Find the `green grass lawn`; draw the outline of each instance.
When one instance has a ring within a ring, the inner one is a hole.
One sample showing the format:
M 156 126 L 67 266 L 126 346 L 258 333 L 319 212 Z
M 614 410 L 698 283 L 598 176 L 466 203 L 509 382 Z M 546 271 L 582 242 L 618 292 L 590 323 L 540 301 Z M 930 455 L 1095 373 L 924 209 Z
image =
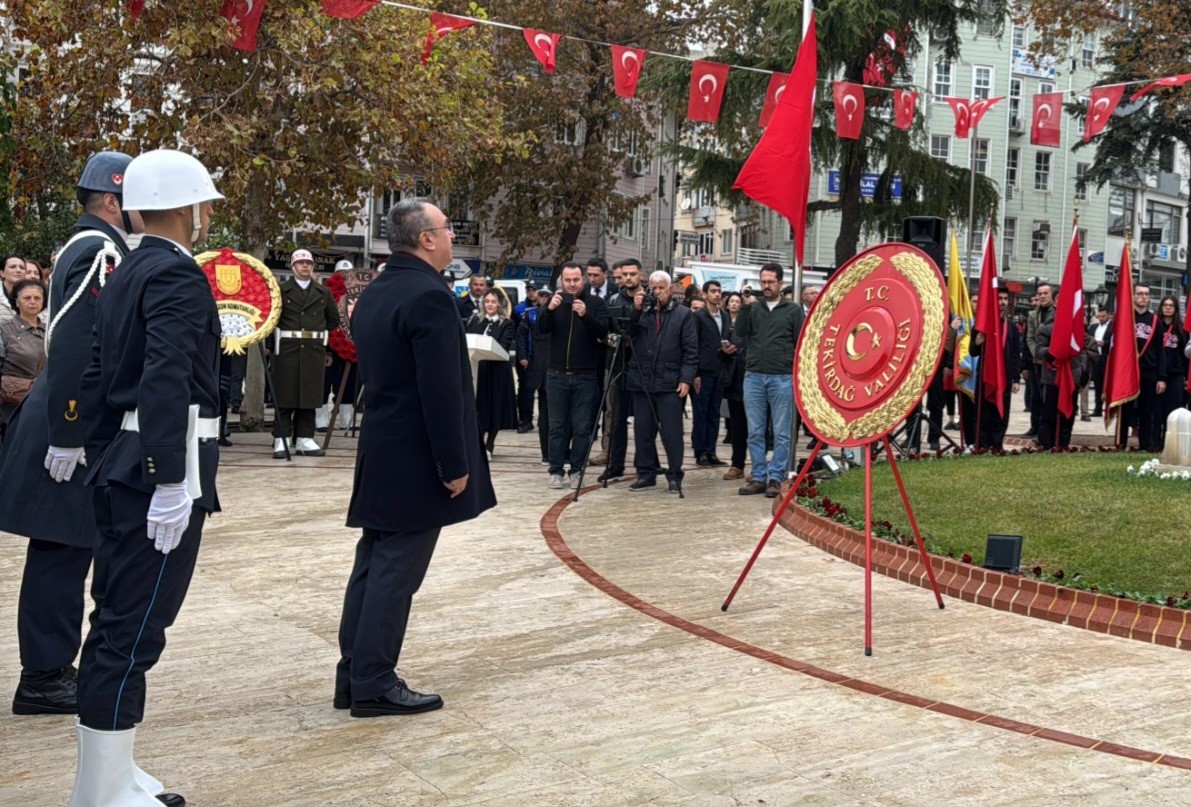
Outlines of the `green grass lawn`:
M 930 549 L 959 558 L 968 552 L 977 566 L 982 563 L 988 533 L 1023 535 L 1022 570 L 1028 573 L 1033 566 L 1041 566 L 1048 574 L 1063 569 L 1065 583 L 1079 575 L 1080 587 L 1096 586 L 1101 592 L 1118 591 L 1179 596 L 1191 586 L 1191 482 L 1127 476 L 1128 465 L 1139 466 L 1149 455 L 1084 453 L 965 457 L 899 463 L 911 502 Z M 888 520 L 909 534 L 909 527 L 888 463 L 880 462 L 874 468 L 874 520 Z M 838 479 L 819 482 L 819 494 L 845 505 L 852 520 L 863 521 L 863 468 L 854 468 Z

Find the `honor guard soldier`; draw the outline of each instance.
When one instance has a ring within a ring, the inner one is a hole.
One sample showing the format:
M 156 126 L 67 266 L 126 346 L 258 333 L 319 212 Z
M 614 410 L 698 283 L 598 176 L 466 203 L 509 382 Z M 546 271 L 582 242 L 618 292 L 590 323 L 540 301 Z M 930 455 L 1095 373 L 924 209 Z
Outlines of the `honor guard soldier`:
M 274 335 L 273 381 L 276 413 L 274 428 L 274 458 L 284 459 L 286 455 L 284 440 L 293 436 L 296 453 L 307 456 L 322 456 L 326 453 L 315 441 L 315 410 L 326 403 L 323 393 L 324 374 L 329 361 L 326 345 L 330 331 L 341 324 L 337 307 L 331 291 L 314 280 L 314 259 L 307 249 L 293 251 L 290 261 L 293 277 L 280 285 L 282 309 Z
M 22 672 L 12 707 L 14 714 L 77 714 L 75 669 L 73 663 L 81 647 L 85 586 L 96 536 L 90 491 L 84 485 L 84 426 L 91 413 L 79 408 L 79 380 L 89 360 L 96 305 L 108 272 L 128 253 L 127 234 L 140 229 L 140 215 L 125 213 L 122 202 L 124 172 L 132 158 L 119 152 L 102 151 L 88 160 L 75 191 L 84 212 L 75 225 L 75 233 L 60 252 L 51 280 L 46 370 L 38 376 L 22 406 L 15 412 L 0 450 L 0 530 L 29 538 L 18 608 L 18 632 Z
M 98 532 L 92 590 L 95 603 L 78 673 L 78 766 L 70 807 L 152 807 L 185 803 L 178 796 L 156 799 L 132 761 L 135 728 L 143 716 L 147 675 L 164 650 L 165 632 L 177 616 L 192 578 L 205 517 L 218 509 L 215 482 L 218 459 L 220 321 L 209 282 L 191 252 L 207 235 L 213 202 L 222 199 L 202 163 L 179 151 L 157 150 L 133 159 L 124 176 L 125 208 L 141 212 L 146 235 L 106 284 L 96 312 L 92 358 L 82 378 L 80 408 L 88 413 L 86 449 L 93 465 L 86 482 L 96 487 L 94 503 Z

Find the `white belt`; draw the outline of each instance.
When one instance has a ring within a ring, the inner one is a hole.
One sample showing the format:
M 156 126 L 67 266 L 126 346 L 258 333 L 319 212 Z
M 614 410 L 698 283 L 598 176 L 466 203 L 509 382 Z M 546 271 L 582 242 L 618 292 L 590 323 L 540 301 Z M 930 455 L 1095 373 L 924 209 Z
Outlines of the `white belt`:
M 307 339 L 317 339 L 325 342 L 328 337 L 328 331 L 324 330 L 319 331 L 297 330 L 277 330 L 278 338 Z
M 198 404 L 189 405 L 186 440 L 185 477 L 184 481 L 188 495 L 193 500 L 199 499 L 202 494 L 200 477 L 198 444 L 200 439 L 215 439 L 219 436 L 220 418 L 198 418 Z M 121 428 L 127 431 L 140 432 L 138 410 L 124 412 Z

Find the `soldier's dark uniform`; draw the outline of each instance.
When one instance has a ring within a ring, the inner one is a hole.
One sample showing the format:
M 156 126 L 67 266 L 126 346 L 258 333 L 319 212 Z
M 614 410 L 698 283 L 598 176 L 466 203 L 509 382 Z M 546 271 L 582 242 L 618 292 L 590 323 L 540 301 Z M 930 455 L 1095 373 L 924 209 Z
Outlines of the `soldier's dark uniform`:
M 12 705 L 15 714 L 76 713 L 74 660 L 81 646 L 86 576 L 90 568 L 96 536 L 91 491 L 84 486 L 85 468 L 76 468 L 71 478 L 57 483 L 45 470 L 47 447 L 80 448 L 84 445 L 84 427 L 90 414 L 79 406 L 79 380 L 89 360 L 95 312 L 101 288 L 100 273 L 111 270 L 107 263 L 91 273 L 96 256 L 108 243 L 121 258 L 129 252 L 124 233 L 97 216 L 84 213 L 75 224 L 76 234 L 59 256 L 49 284 L 49 312 L 54 316 L 52 338 L 47 341 L 47 364 L 9 424 L 6 439 L 0 449 L 0 531 L 29 538 L 20 595 L 17 620 L 22 676 Z M 131 158 L 113 151 L 93 156 L 80 182 L 80 191 L 119 193 L 123 170 Z M 93 166 L 104 175 L 97 178 L 88 174 Z
M 96 550 L 92 594 L 96 604 L 79 671 L 80 724 L 100 731 L 121 731 L 135 726 L 142 718 L 145 695 L 145 673 L 154 666 L 164 648 L 165 632 L 177 616 L 192 576 L 205 515 L 218 510 L 215 484 L 219 448 L 213 435 L 198 442 L 200 492 L 179 546 L 163 555 L 147 537 L 147 515 L 156 486 L 185 481 L 189 408 L 197 405 L 199 419 L 218 419 L 220 321 L 208 281 L 192 257 L 172 241 L 147 234 L 109 281 L 100 300 L 96 319 L 93 355 L 82 382 L 82 405 L 95 414 L 88 424 L 87 454 L 96 459 L 87 481 L 95 486 L 95 517 L 101 534 Z M 136 411 L 139 431 L 121 427 L 126 413 Z
M 276 415 L 273 438 L 313 438 L 315 434 L 315 410 L 326 402 L 323 394 L 327 352 L 326 343 L 329 332 L 340 324 L 337 306 L 329 289 L 313 278 L 305 290 L 294 278 L 280 284 L 282 308 L 276 330 L 275 353 L 273 360 L 273 375 Z

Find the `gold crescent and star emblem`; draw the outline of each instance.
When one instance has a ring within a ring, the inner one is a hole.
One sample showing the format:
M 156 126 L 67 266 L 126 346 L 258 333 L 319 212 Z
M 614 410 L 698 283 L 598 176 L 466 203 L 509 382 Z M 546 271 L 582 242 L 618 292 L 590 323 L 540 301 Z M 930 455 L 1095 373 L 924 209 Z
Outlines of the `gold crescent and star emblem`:
M 871 349 L 880 347 L 881 343 L 880 335 L 874 331 L 872 325 L 867 322 L 861 322 L 851 330 L 847 338 L 845 345 L 845 351 L 848 358 L 853 361 L 859 361 L 864 358 Z M 862 352 L 857 351 L 855 347 L 856 338 L 859 334 L 865 332 L 871 334 L 870 345 Z

